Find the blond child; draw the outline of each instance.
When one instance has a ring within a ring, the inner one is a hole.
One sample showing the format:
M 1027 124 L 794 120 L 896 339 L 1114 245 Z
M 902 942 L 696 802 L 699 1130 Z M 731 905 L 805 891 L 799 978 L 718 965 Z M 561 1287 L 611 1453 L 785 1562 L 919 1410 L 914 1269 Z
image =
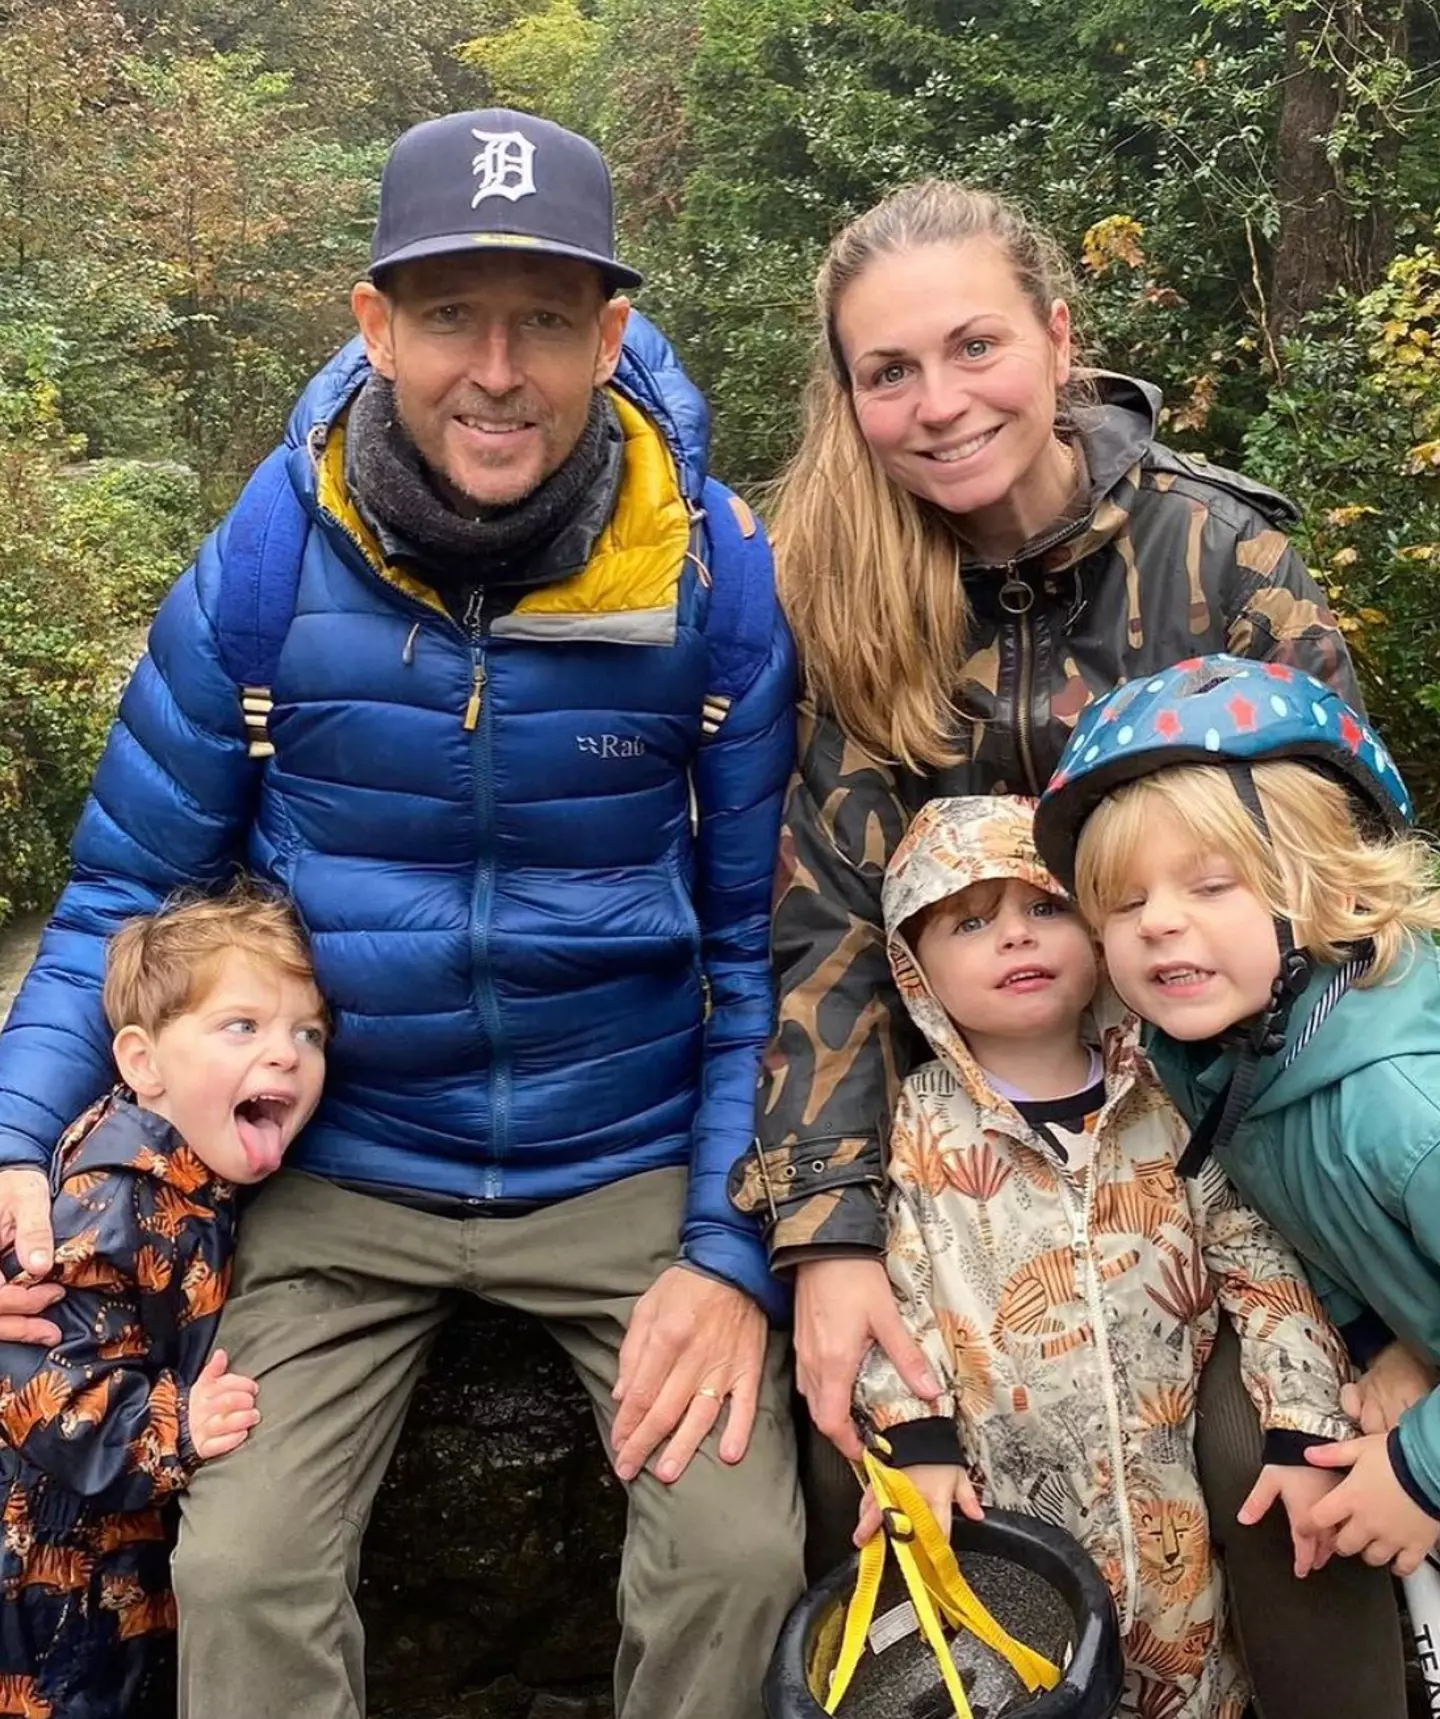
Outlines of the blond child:
M 1201 1184 L 1183 1182 L 1175 1167 L 1186 1133 L 1136 1046 L 1136 1026 L 1100 987 L 1095 942 L 1032 843 L 1032 802 L 989 798 L 932 801 L 920 812 L 886 872 L 884 907 L 892 968 L 908 1008 L 936 1055 L 905 1082 L 890 1141 L 887 1264 L 903 1317 L 945 1389 L 934 1403 L 914 1396 L 878 1345 L 862 1369 L 857 1405 L 946 1522 L 953 1502 L 974 1518 L 987 1503 L 1040 1515 L 1075 1534 L 1103 1571 L 1120 1611 L 1126 1663 L 1125 1713 L 1237 1719 L 1247 1701 L 1244 1676 L 1226 1635 L 1221 1572 L 1212 1552 L 1193 1451 L 1195 1387 L 1223 1305 L 1240 1330 L 1243 1375 L 1267 1433 L 1265 1476 L 1291 1512 L 1298 1570 L 1319 1565 L 1329 1548 L 1306 1524 L 1331 1479 L 1303 1462 L 1305 1445 L 1349 1433 L 1338 1407 L 1345 1356 L 1288 1250 L 1214 1171 Z
M 52 1167 L 55 1277 L 66 1293 L 49 1314 L 62 1332 L 53 1349 L 0 1343 L 0 1423 L 6 1491 L 0 1547 L 0 1714 L 120 1719 L 135 1696 L 150 1643 L 174 1626 L 164 1506 L 200 1465 L 236 1449 L 259 1419 L 256 1383 L 230 1372 L 223 1350 L 206 1359 L 228 1283 L 238 1188 L 271 1175 L 320 1099 L 328 1025 L 303 933 L 285 902 L 242 885 L 217 898 L 185 900 L 124 926 L 109 945 L 104 997 L 120 1084 L 65 1132 Z M 4 1262 L 7 1277 L 21 1275 L 13 1256 Z
M 1186 1168 L 1213 1152 L 1241 1192 L 1286 1235 L 1358 1359 L 1376 1359 L 1349 1399 L 1364 1435 L 1306 1456 L 1345 1479 L 1313 1512 L 1315 1527 L 1335 1534 L 1336 1550 L 1411 1574 L 1440 1532 L 1440 1395 L 1433 1389 L 1440 1345 L 1440 968 L 1431 934 L 1440 926 L 1433 853 L 1409 833 L 1410 801 L 1392 759 L 1361 716 L 1307 674 L 1214 655 L 1116 691 L 1085 714 L 1041 806 L 1037 833 L 1058 875 L 1077 878 L 1081 904 L 1101 929 L 1112 978 L 1127 1002 L 1152 1025 L 1146 1041 L 1168 1092 L 1196 1130 Z M 1262 1485 L 1246 1505 L 1253 1520 L 1271 1501 Z

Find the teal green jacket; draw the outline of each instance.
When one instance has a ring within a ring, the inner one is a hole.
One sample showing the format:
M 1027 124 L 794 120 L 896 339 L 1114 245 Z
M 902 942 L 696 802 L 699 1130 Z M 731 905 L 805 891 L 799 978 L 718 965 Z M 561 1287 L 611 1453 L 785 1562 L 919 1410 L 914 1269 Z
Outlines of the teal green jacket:
M 1333 1322 L 1343 1327 L 1370 1310 L 1411 1347 L 1440 1366 L 1440 951 L 1426 938 L 1397 967 L 1396 976 L 1372 988 L 1348 992 L 1288 1070 L 1279 1055 L 1262 1065 L 1252 1109 L 1219 1161 L 1237 1189 L 1294 1246 Z M 1184 1044 L 1152 1029 L 1146 1047 L 1169 1094 L 1192 1127 L 1228 1078 L 1236 1053 L 1214 1056 L 1212 1045 Z M 1403 1415 L 1398 1440 L 1411 1477 L 1440 1511 L 1440 1394 L 1439 1390 Z M 1320 971 L 1292 1010 L 1290 1034 L 1298 1036 L 1334 969 Z

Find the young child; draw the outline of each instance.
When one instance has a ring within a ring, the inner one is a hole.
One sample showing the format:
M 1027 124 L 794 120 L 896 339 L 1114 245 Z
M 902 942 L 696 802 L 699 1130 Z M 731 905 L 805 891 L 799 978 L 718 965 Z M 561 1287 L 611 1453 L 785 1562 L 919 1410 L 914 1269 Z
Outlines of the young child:
M 1298 1570 L 1323 1563 L 1329 1548 L 1306 1528 L 1308 1511 L 1332 1481 L 1302 1461 L 1305 1444 L 1351 1431 L 1337 1409 L 1345 1356 L 1290 1253 L 1215 1173 L 1187 1184 L 1175 1167 L 1187 1133 L 1137 1048 L 1137 1025 L 1101 991 L 1094 940 L 1034 848 L 1031 801 L 972 798 L 931 802 L 920 812 L 890 864 L 882 894 L 891 962 L 902 995 L 937 1056 L 904 1083 L 891 1135 L 888 1266 L 903 1314 L 946 1391 L 933 1403 L 912 1396 L 882 1350 L 872 1349 L 858 1384 L 858 1406 L 947 1524 L 951 1502 L 978 1518 L 979 1500 L 1041 1516 L 1075 1534 L 1102 1570 L 1119 1606 L 1126 1662 L 1125 1713 L 1179 1719 L 1238 1719 L 1247 1699 L 1242 1669 L 1225 1636 L 1221 1572 L 1214 1560 L 1192 1447 L 1196 1382 L 1216 1329 L 1218 1298 L 1240 1331 L 1243 1375 L 1267 1433 L 1265 1474 L 1291 1514 Z M 873 1508 L 856 1539 L 875 1527 Z
M 174 1626 L 163 1506 L 199 1466 L 238 1447 L 258 1420 L 255 1383 L 229 1372 L 223 1350 L 205 1360 L 228 1284 L 237 1188 L 271 1175 L 318 1102 L 324 1074 L 326 1019 L 303 934 L 286 903 L 239 885 L 224 897 L 189 900 L 123 926 L 109 947 L 104 999 L 121 1084 L 66 1131 L 53 1162 L 55 1269 L 66 1294 L 48 1314 L 63 1334 L 55 1349 L 0 1343 L 0 1427 L 6 1492 L 0 1543 L 0 1714 L 47 1719 L 121 1719 L 136 1693 L 149 1642 Z M 10 1255 L 4 1275 L 20 1276 Z
M 1295 1245 L 1324 1304 L 1361 1361 L 1388 1342 L 1351 1401 L 1364 1428 L 1390 1425 L 1306 1457 L 1347 1476 L 1312 1514 L 1340 1551 L 1410 1574 L 1440 1533 L 1440 1394 L 1431 1389 L 1440 1346 L 1440 966 L 1431 935 L 1440 925 L 1434 854 L 1408 832 L 1411 804 L 1390 756 L 1360 716 L 1310 676 L 1278 666 L 1213 655 L 1120 688 L 1084 714 L 1042 803 L 1036 828 L 1048 861 L 1062 878 L 1078 877 L 1079 902 L 1101 931 L 1112 979 L 1128 1003 L 1154 1026 L 1147 1043 L 1165 1087 L 1196 1131 L 1186 1168 L 1212 1150 L 1240 1191 Z M 1241 1518 L 1256 1519 L 1270 1498 L 1258 1487 Z

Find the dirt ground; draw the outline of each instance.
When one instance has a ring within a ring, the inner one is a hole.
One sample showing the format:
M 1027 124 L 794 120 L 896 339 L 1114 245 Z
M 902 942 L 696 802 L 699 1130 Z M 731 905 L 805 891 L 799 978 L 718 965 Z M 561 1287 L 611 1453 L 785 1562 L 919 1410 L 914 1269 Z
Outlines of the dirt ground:
M 17 916 L 0 929 L 0 1025 L 4 1022 L 19 987 L 29 969 L 47 916 L 41 913 Z

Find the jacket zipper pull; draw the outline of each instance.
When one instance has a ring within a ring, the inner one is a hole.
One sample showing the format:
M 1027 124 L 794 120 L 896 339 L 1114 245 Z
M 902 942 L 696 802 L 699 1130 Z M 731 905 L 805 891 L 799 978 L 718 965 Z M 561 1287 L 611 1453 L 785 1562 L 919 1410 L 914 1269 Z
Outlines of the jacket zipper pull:
M 473 732 L 477 726 L 481 710 L 486 676 L 483 665 L 477 662 L 474 666 L 472 689 L 466 707 L 462 726 L 466 732 Z

